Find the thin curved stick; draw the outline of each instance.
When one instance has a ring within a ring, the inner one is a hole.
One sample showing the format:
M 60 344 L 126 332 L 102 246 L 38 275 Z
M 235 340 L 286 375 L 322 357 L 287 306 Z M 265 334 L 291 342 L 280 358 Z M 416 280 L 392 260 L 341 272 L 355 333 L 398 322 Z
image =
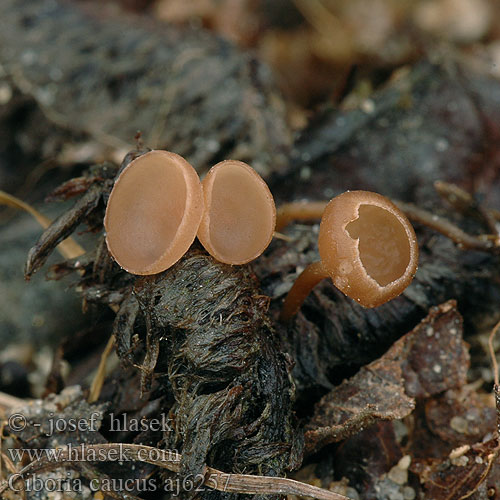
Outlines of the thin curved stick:
M 0 190 L 0 205 L 4 205 L 23 210 L 27 212 L 34 217 L 43 229 L 47 229 L 52 222 L 49 218 L 45 216 L 28 204 L 12 195 Z M 72 259 L 84 254 L 85 250 L 74 240 L 70 236 L 56 246 L 61 255 L 67 259 Z
M 500 236 L 496 224 L 498 212 L 483 207 L 471 194 L 454 184 L 443 182 L 445 181 L 435 181 L 434 187 L 439 196 L 447 202 L 460 213 L 465 214 L 472 212 L 481 217 L 487 226 L 492 235 Z
M 0 485 L 0 495 L 6 492 L 11 486 L 19 481 L 24 481 L 37 471 L 54 469 L 61 465 L 71 466 L 74 462 L 95 461 L 95 457 L 101 457 L 112 452 L 116 460 L 133 460 L 149 463 L 174 472 L 180 472 L 181 455 L 176 452 L 143 445 L 116 443 L 105 444 L 83 445 L 75 448 L 54 450 L 54 454 L 51 459 L 43 458 L 30 463 L 18 472 L 15 477 L 4 481 Z M 204 485 L 217 491 L 246 494 L 291 495 L 304 496 L 318 500 L 350 500 L 348 497 L 291 479 L 265 476 L 256 476 L 244 474 L 229 474 L 210 467 L 204 467 Z
M 496 358 L 493 342 L 495 336 L 500 326 L 500 320 L 493 328 L 489 336 L 488 343 L 492 366 L 494 374 L 494 390 L 496 410 L 497 424 L 497 440 L 499 440 L 499 446 L 500 444 L 500 388 L 499 379 L 498 364 Z
M 90 387 L 90 391 L 88 399 L 88 403 L 93 403 L 98 400 L 101 392 L 106 375 L 106 363 L 110 355 L 115 344 L 115 339 L 114 335 L 111 335 L 108 341 L 102 354 L 96 374 L 94 378 Z
M 498 445 L 492 454 L 488 456 L 488 464 L 485 470 L 481 476 L 479 480 L 473 489 L 464 495 L 459 498 L 459 500 L 464 500 L 471 497 L 475 493 L 476 493 L 480 485 L 485 481 L 489 474 L 491 470 L 492 466 L 498 457 L 499 451 Z
M 416 222 L 428 227 L 442 234 L 464 249 L 483 251 L 491 253 L 500 253 L 500 239 L 496 233 L 489 235 L 476 236 L 467 233 L 451 222 L 428 211 L 420 208 L 412 204 L 394 200 L 392 200 L 405 214 L 411 222 Z M 328 202 L 294 202 L 286 204 L 279 208 L 277 215 L 276 231 L 281 230 L 294 220 L 313 220 L 320 219 Z M 491 212 L 491 216 L 494 217 L 494 212 Z
M 464 249 L 484 251 L 492 253 L 500 251 L 498 238 L 495 236 L 493 239 L 483 238 L 466 233 L 457 226 L 449 221 L 436 215 L 415 206 L 415 205 L 398 201 L 393 202 L 403 211 L 410 221 L 419 223 L 437 231 L 450 239 Z
M 496 358 L 493 342 L 495 336 L 497 332 L 500 327 L 500 321 L 496 323 L 496 324 L 491 331 L 489 336 L 488 343 L 494 377 L 494 382 L 496 386 L 500 385 L 499 383 L 499 379 L 498 364 Z

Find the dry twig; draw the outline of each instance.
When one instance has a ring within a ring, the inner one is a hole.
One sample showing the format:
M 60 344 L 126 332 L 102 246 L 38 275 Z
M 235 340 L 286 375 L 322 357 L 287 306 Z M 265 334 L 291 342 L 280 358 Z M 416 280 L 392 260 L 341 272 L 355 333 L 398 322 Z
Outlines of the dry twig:
M 93 403 L 97 401 L 100 395 L 105 378 L 106 374 L 106 363 L 111 352 L 115 344 L 115 339 L 114 335 L 111 335 L 106 345 L 102 354 L 96 374 L 94 378 L 90 387 L 90 391 L 88 399 L 88 403 Z
M 464 249 L 484 251 L 492 253 L 500 253 L 500 240 L 496 228 L 494 234 L 477 236 L 466 233 L 453 223 L 445 219 L 412 204 L 393 200 L 393 201 L 405 214 L 412 222 L 416 222 L 431 228 L 447 237 Z M 326 206 L 327 202 L 296 202 L 286 204 L 279 208 L 277 216 L 277 230 L 281 230 L 293 220 L 309 220 L 320 219 Z M 496 226 L 493 219 L 495 217 L 494 213 L 481 209 L 479 213 L 488 221 L 489 228 L 492 229 Z
M 0 484 L 0 495 L 6 492 L 11 485 L 21 481 L 25 481 L 36 472 L 51 470 L 62 465 L 71 466 L 75 463 L 87 461 L 96 461 L 96 457 L 109 456 L 113 455 L 120 460 L 131 460 L 145 462 L 178 473 L 180 469 L 181 455 L 176 452 L 142 445 L 118 443 L 83 445 L 77 448 L 67 449 L 61 449 L 59 454 L 55 454 L 51 459 L 43 458 L 32 462 L 19 471 L 14 477 L 4 481 Z M 349 500 L 348 497 L 326 490 L 290 479 L 282 478 L 241 474 L 229 474 L 210 467 L 205 467 L 204 474 L 204 484 L 208 487 L 222 492 L 248 494 L 291 495 L 303 496 L 319 500 Z
M 490 252 L 499 252 L 498 242 L 486 237 L 470 235 L 462 230 L 457 226 L 449 221 L 432 213 L 417 207 L 413 204 L 396 201 L 395 203 L 400 207 L 411 221 L 419 223 L 437 231 L 444 235 L 456 243 L 459 247 L 470 250 L 476 250 Z
M 496 409 L 497 423 L 497 429 L 498 439 L 500 439 L 500 388 L 499 379 L 498 364 L 496 358 L 493 342 L 495 336 L 497 332 L 500 327 L 500 320 L 493 328 L 489 336 L 488 343 L 492 366 L 494 378 L 494 389 Z
M 5 205 L 26 211 L 35 218 L 45 230 L 50 225 L 52 221 L 28 204 L 17 198 L 3 191 L 0 191 L 0 205 Z M 68 259 L 75 258 L 85 253 L 84 249 L 69 236 L 68 238 L 60 243 L 57 247 L 62 256 Z

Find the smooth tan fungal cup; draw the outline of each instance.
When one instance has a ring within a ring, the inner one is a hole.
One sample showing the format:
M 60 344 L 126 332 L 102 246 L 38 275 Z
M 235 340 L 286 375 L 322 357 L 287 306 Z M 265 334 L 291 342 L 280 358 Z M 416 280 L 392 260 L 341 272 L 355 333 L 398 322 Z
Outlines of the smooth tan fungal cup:
M 323 267 L 331 277 L 336 287 L 365 307 L 376 307 L 399 295 L 411 282 L 416 271 L 418 262 L 418 244 L 413 228 L 405 215 L 388 199 L 378 194 L 364 191 L 351 191 L 342 194 L 330 201 L 326 208 L 320 225 L 319 250 Z
M 158 150 L 149 152 L 132 161 L 122 172 L 116 181 L 109 198 L 104 221 L 108 249 L 119 265 L 132 274 L 145 275 L 156 274 L 171 266 L 182 257 L 194 240 L 203 214 L 203 195 L 200 181 L 193 167 L 179 155 L 165 151 Z
M 273 236 L 276 220 L 276 211 L 273 198 L 267 185 L 257 173 L 248 165 L 242 162 L 233 160 L 228 160 L 219 163 L 213 167 L 206 176 L 202 183 L 204 196 L 205 212 L 198 231 L 198 237 L 205 248 L 213 257 L 222 262 L 235 265 L 247 263 L 259 256 L 269 244 Z
M 325 208 L 321 221 L 318 244 L 321 261 L 311 263 L 299 276 L 287 296 L 280 316 L 282 320 L 287 320 L 297 313 L 303 302 L 313 287 L 324 278 L 331 277 L 336 287 L 349 297 L 368 308 L 379 306 L 397 296 L 410 284 L 417 270 L 418 258 L 418 245 L 415 233 L 409 221 L 402 211 L 388 199 L 376 193 L 361 191 L 351 191 L 342 194 L 331 200 Z

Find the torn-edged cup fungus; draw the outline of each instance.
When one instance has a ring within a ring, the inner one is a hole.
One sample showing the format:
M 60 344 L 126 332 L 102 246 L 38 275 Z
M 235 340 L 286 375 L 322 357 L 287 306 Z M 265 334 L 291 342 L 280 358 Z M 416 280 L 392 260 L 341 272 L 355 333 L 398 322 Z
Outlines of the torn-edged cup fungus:
M 321 221 L 318 242 L 321 261 L 309 265 L 297 279 L 285 300 L 281 316 L 282 320 L 287 320 L 296 313 L 311 290 L 322 278 L 330 277 L 337 288 L 363 306 L 369 308 L 378 306 L 401 294 L 412 280 L 417 269 L 418 259 L 418 246 L 415 233 L 409 221 L 402 211 L 388 199 L 379 194 L 365 191 L 348 191 L 332 199 L 326 207 Z
M 156 150 L 147 153 L 132 161 L 118 176 L 110 195 L 104 220 L 107 246 L 112 256 L 122 268 L 131 273 L 141 275 L 157 274 L 171 266 L 182 257 L 195 239 L 203 213 L 203 197 L 201 183 L 195 170 L 184 158 L 171 152 Z
M 267 248 L 273 236 L 276 222 L 276 210 L 272 195 L 267 185 L 254 169 L 242 162 L 233 160 L 225 160 L 212 167 L 202 182 L 203 188 L 205 211 L 198 232 L 198 237 L 204 247 L 213 257 L 222 262 L 235 265 L 247 263 L 256 258 Z

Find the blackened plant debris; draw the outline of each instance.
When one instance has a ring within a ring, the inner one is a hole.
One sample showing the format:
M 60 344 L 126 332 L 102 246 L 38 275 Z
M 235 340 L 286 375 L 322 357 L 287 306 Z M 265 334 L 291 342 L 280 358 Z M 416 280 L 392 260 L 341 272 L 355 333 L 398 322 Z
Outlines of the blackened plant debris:
M 295 363 L 293 373 L 301 408 L 307 408 L 357 368 L 377 358 L 398 338 L 405 334 L 427 315 L 430 308 L 451 299 L 456 299 L 468 333 L 476 331 L 483 318 L 496 313 L 500 299 L 499 274 L 499 257 L 490 253 L 462 250 L 448 238 L 430 229 L 418 226 L 416 230 L 420 251 L 419 267 L 413 282 L 400 297 L 373 310 L 363 308 L 337 290 L 328 280 L 320 283 L 309 296 L 294 321 L 287 325 L 275 325 Z M 268 252 L 253 265 L 260 280 L 263 292 L 272 297 L 270 308 L 272 317 L 278 318 L 284 296 L 301 270 L 318 259 L 316 227 L 300 225 L 288 226 L 287 233 L 293 240 L 289 242 L 274 239 Z
M 411 471 L 417 475 L 421 483 L 425 498 L 432 498 L 438 500 L 445 500 L 455 498 L 466 499 L 464 498 L 482 499 L 497 498 L 497 493 L 500 488 L 500 469 L 498 457 L 500 450 L 497 439 L 495 438 L 487 441 L 460 447 L 450 452 L 449 456 L 439 459 L 415 460 L 411 467 Z
M 65 388 L 58 396 L 53 394 L 44 399 L 27 402 L 13 398 L 8 403 L 4 401 L 6 414 L 18 417 L 22 414 L 31 424 L 22 429 L 7 425 L 11 437 L 15 440 L 16 446 L 50 450 L 55 453 L 46 455 L 40 453 L 39 458 L 27 463 L 20 462 L 13 463 L 7 454 L 1 456 L 7 466 L 0 485 L 0 497 L 12 498 L 12 486 L 16 487 L 36 475 L 58 470 L 60 479 L 69 477 L 60 468 L 74 468 L 77 477 L 97 481 L 102 484 L 116 477 L 131 479 L 152 476 L 153 466 L 179 473 L 182 457 L 174 450 L 166 450 L 136 443 L 108 443 L 101 433 L 106 409 L 110 402 L 90 406 L 85 400 L 80 385 Z M 231 474 L 205 466 L 198 480 L 197 486 L 205 485 L 215 495 L 220 495 L 217 491 L 229 493 L 246 493 L 244 498 L 249 499 L 249 494 L 293 494 L 323 500 L 348 500 L 344 496 L 286 478 L 240 474 Z M 107 492 L 113 499 L 126 500 L 139 498 L 126 491 Z M 71 421 L 81 424 L 77 430 L 55 426 L 54 421 Z M 96 464 L 95 457 L 102 458 Z
M 218 262 L 195 247 L 170 270 L 154 277 L 137 280 L 134 289 L 140 312 L 149 328 L 147 342 L 151 355 L 146 355 L 146 371 L 167 372 L 176 402 L 170 411 L 176 431 L 164 435 L 164 447 L 182 450 L 183 459 L 182 470 L 187 473 L 199 473 L 205 461 L 222 469 L 276 475 L 298 466 L 301 460 L 302 440 L 294 425 L 292 408 L 294 397 L 290 374 L 291 364 L 288 356 L 280 352 L 276 336 L 267 317 L 267 298 L 260 294 L 257 280 L 247 267 L 231 267 Z M 119 320 L 118 325 L 127 327 L 115 333 L 119 342 L 128 341 L 127 331 L 133 325 L 131 320 Z M 123 305 L 133 313 L 137 310 L 128 301 Z
M 137 130 L 141 130 L 148 142 L 156 148 L 173 149 L 195 165 L 205 169 L 224 158 L 233 157 L 249 161 L 264 176 L 270 175 L 269 166 L 284 172 L 288 166 L 286 156 L 291 144 L 291 135 L 285 119 L 285 108 L 282 100 L 275 90 L 270 73 L 254 58 L 239 51 L 229 43 L 200 29 L 183 30 L 168 24 L 157 23 L 150 17 L 120 15 L 119 23 L 100 7 L 58 0 L 3 0 L 0 22 L 0 63 L 13 87 L 21 90 L 24 95 L 32 97 L 51 123 L 76 134 L 89 136 L 99 143 L 121 150 L 129 147 Z
M 60 450 L 56 460 L 49 460 L 45 457 L 31 462 L 17 473 L 10 477 L 11 481 L 3 481 L 0 485 L 0 494 L 6 492 L 11 484 L 21 483 L 37 472 L 44 471 L 49 471 L 64 465 L 71 465 L 81 469 L 89 477 L 108 478 L 92 467 L 85 467 L 87 456 L 92 455 L 104 455 L 108 452 L 113 452 L 124 455 L 130 460 L 140 461 L 173 471 L 179 471 L 179 461 L 183 458 L 178 454 L 147 446 L 120 443 L 116 444 L 112 443 L 73 448 L 70 453 L 65 449 Z M 346 496 L 291 479 L 268 476 L 266 477 L 243 474 L 228 474 L 210 467 L 205 467 L 202 476 L 203 481 L 199 484 L 197 490 L 203 484 L 214 490 L 213 493 L 222 492 L 227 499 L 230 493 L 244 493 L 247 500 L 251 494 L 259 495 L 259 497 L 269 499 L 269 495 L 293 495 L 321 500 L 351 500 Z M 139 499 L 133 495 L 114 492 L 106 492 L 111 496 L 120 500 Z
M 482 218 L 455 210 L 446 213 L 433 185 L 435 181 L 455 182 L 472 193 L 481 189 L 488 208 L 498 207 L 499 182 L 493 171 L 494 160 L 485 155 L 484 147 L 497 151 L 498 140 L 483 125 L 498 123 L 499 81 L 467 72 L 466 82 L 449 74 L 449 64 L 423 61 L 397 72 L 388 84 L 369 96 L 373 111 L 327 107 L 313 119 L 296 140 L 288 173 L 274 176 L 270 185 L 278 204 L 307 199 L 314 200 L 329 198 L 347 190 L 361 189 L 379 192 L 388 197 L 410 203 L 449 220 L 471 236 L 493 232 Z M 295 362 L 294 375 L 300 408 L 312 408 L 311 404 L 359 367 L 377 358 L 397 339 L 413 328 L 428 312 L 429 308 L 451 299 L 457 299 L 459 310 L 464 317 L 466 334 L 477 332 L 484 319 L 497 315 L 500 298 L 499 257 L 475 251 L 464 251 L 445 237 L 420 226 L 416 228 L 420 251 L 419 268 L 413 282 L 399 298 L 368 312 L 342 295 L 327 281 L 320 283 L 306 301 L 295 321 L 286 327 L 276 326 Z M 284 297 L 300 272 L 318 258 L 317 229 L 296 224 L 286 229 L 287 242 L 274 240 L 266 254 L 254 264 L 264 292 L 271 297 L 271 314 L 279 314 Z M 495 240 L 476 240 L 472 244 L 493 253 Z M 479 99 L 470 99 L 473 90 Z
M 29 252 L 25 270 L 25 278 L 29 279 L 33 273 L 42 267 L 46 260 L 57 244 L 67 237 L 81 224 L 85 223 L 93 230 L 102 230 L 102 224 L 104 208 L 114 183 L 115 176 L 120 172 L 133 160 L 149 150 L 133 150 L 126 155 L 119 170 L 115 165 L 108 163 L 91 167 L 85 177 L 74 179 L 65 183 L 55 191 L 54 197 L 62 196 L 65 198 L 73 196 L 79 193 L 83 193 L 81 198 L 77 200 L 73 208 L 59 216 L 41 236 L 36 244 Z M 97 256 L 96 261 L 106 260 L 107 252 L 104 256 L 97 245 Z M 94 261 L 94 275 L 97 270 Z
M 435 198 L 434 182 L 438 180 L 456 183 L 470 191 L 482 190 L 492 207 L 497 205 L 499 185 L 496 174 L 491 171 L 496 163 L 494 155 L 488 157 L 488 151 L 497 151 L 498 132 L 490 130 L 484 125 L 498 123 L 500 88 L 496 79 L 473 73 L 457 61 L 456 65 L 466 76 L 458 79 L 455 71 L 450 71 L 450 59 L 436 64 L 423 60 L 407 69 L 397 72 L 387 86 L 372 94 L 369 99 L 374 111 L 369 112 L 362 109 L 344 110 L 337 107 L 328 107 L 318 114 L 295 142 L 290 169 L 285 176 L 277 175 L 270 186 L 278 203 L 307 198 L 312 200 L 332 196 L 348 189 L 360 189 L 378 192 L 393 199 L 416 203 L 424 208 L 429 208 Z M 302 172 L 306 164 L 312 173 Z
M 299 401 L 309 407 L 350 372 L 338 368 L 349 366 L 353 369 L 376 358 L 396 339 L 410 330 L 427 314 L 429 308 L 452 298 L 458 299 L 458 306 L 466 321 L 466 327 L 473 329 L 477 319 L 495 310 L 500 299 L 500 289 L 498 285 L 498 257 L 478 252 L 463 251 L 447 238 L 425 228 L 417 228 L 421 256 L 415 281 L 401 297 L 375 310 L 367 311 L 345 297 L 328 283 L 321 283 L 308 299 L 294 322 L 289 326 L 276 325 L 279 336 L 295 363 L 293 373 Z M 138 296 L 132 287 L 137 278 L 121 271 L 111 260 L 102 239 L 93 251 L 74 262 L 69 262 L 59 268 L 61 272 L 77 267 L 86 271 L 80 281 L 83 298 L 89 302 L 103 303 L 121 309 L 115 323 L 118 353 L 121 359 L 143 365 L 143 379 L 146 383 L 157 370 L 154 349 L 145 357 L 147 318 L 154 332 L 156 318 L 148 318 L 139 309 Z M 274 240 L 266 254 L 252 264 L 260 279 L 263 292 L 275 299 L 271 303 L 271 314 L 277 318 L 282 298 L 298 269 L 317 259 L 316 236 L 310 227 L 293 225 L 286 230 L 292 237 L 292 242 Z M 101 174 L 102 181 L 90 183 L 91 189 L 101 186 L 101 199 L 89 216 L 96 228 L 103 219 L 104 205 L 112 184 Z M 66 229 L 65 225 L 57 222 L 42 235 L 41 241 Z M 134 334 L 143 332 L 138 344 L 132 340 Z M 477 229 L 477 222 L 465 220 L 468 225 Z M 137 152 L 125 159 L 122 168 L 135 156 Z M 32 260 L 38 260 L 38 252 L 32 252 Z M 158 351 L 160 366 L 165 356 Z M 167 371 L 163 365 L 158 371 Z
M 227 472 L 279 475 L 300 464 L 302 456 L 302 437 L 294 422 L 293 412 L 294 396 L 290 360 L 281 351 L 280 339 L 296 362 L 295 373 L 300 401 L 314 403 L 346 373 L 345 366 L 363 364 L 426 315 L 430 306 L 456 296 L 462 309 L 480 314 L 499 296 L 498 287 L 491 278 L 498 268 L 496 257 L 488 254 L 462 251 L 445 237 L 420 227 L 421 266 L 414 283 L 403 296 L 373 312 L 359 308 L 352 301 L 324 286 L 319 286 L 290 328 L 277 325 L 278 340 L 267 312 L 268 301 L 249 267 L 232 267 L 216 262 L 196 245 L 174 266 L 162 274 L 146 278 L 129 275 L 113 263 L 100 235 L 95 247 L 75 263 L 66 262 L 66 269 L 80 269 L 79 285 L 84 299 L 118 309 L 114 330 L 118 353 L 123 362 L 139 367 L 144 398 L 156 398 L 160 389 L 168 402 L 162 409 L 174 422 L 174 432 L 165 434 L 159 445 L 163 448 L 177 448 L 182 455 L 181 473 L 198 474 L 206 464 Z M 264 291 L 276 298 L 275 290 L 285 282 L 292 266 L 302 265 L 317 258 L 312 228 L 305 228 L 298 244 L 275 241 L 266 255 L 255 263 Z M 99 175 L 81 199 L 94 190 L 99 200 L 87 211 L 70 210 L 43 234 L 42 241 L 31 254 L 34 262 L 49 252 L 62 236 L 69 234 L 77 223 L 88 223 L 96 230 L 101 229 L 105 206 L 112 184 L 112 176 Z M 290 233 L 296 236 L 302 229 L 293 225 Z M 122 168 L 135 156 L 137 152 L 126 157 Z M 277 301 L 271 304 L 273 316 L 277 311 Z
M 182 455 L 181 474 L 200 474 L 206 464 L 224 471 L 276 476 L 298 467 L 302 461 L 303 437 L 296 424 L 293 411 L 294 387 L 291 375 L 291 361 L 287 354 L 281 352 L 278 338 L 267 315 L 269 299 L 262 295 L 257 278 L 247 266 L 229 266 L 216 261 L 195 245 L 178 263 L 163 273 L 148 277 L 139 277 L 128 274 L 112 263 L 101 236 L 95 249 L 81 257 L 79 266 L 70 262 L 58 269 L 65 271 L 76 268 L 80 270 L 79 287 L 85 300 L 119 307 L 114 326 L 117 352 L 123 363 L 135 365 L 141 373 L 143 396 L 154 398 L 155 394 L 148 392 L 154 379 L 165 382 L 161 390 L 172 392 L 173 406 L 160 409 L 172 419 L 174 432 L 166 432 L 160 444 L 164 449 L 177 449 Z M 27 269 L 28 276 L 42 265 L 49 252 L 80 223 L 90 223 L 96 230 L 103 216 L 106 201 L 113 183 L 111 177 L 101 175 L 101 180 L 88 183 L 89 189 L 76 203 L 75 208 L 64 214 L 47 229 L 31 252 Z M 123 169 L 140 151 L 127 155 L 122 165 Z M 87 184 L 78 179 L 79 186 Z
M 73 232 L 80 222 L 94 210 L 99 202 L 101 195 L 101 190 L 99 185 L 88 190 L 83 197 L 77 202 L 72 211 L 62 214 L 56 221 L 55 225 L 50 226 L 51 228 L 55 227 L 61 230 L 44 233 L 44 237 L 40 239 L 36 246 L 31 249 L 26 263 L 25 274 L 26 279 L 30 278 L 32 274 L 42 266 L 53 247 L 63 240 Z
M 99 431 L 107 405 L 103 403 L 91 405 L 84 399 L 82 391 L 78 385 L 66 388 L 57 395 L 52 394 L 43 400 L 35 400 L 25 403 L 21 408 L 12 408 L 12 414 L 17 415 L 21 414 L 31 424 L 24 427 L 8 426 L 9 432 L 19 440 L 27 445 L 29 443 L 32 448 L 54 448 L 62 444 L 76 446 L 83 443 L 88 444 L 104 443 L 105 440 Z M 75 431 L 69 429 L 57 430 L 54 426 L 54 421 L 58 419 L 68 421 L 70 419 L 90 421 L 92 415 L 92 423 Z
M 456 309 L 456 301 L 449 301 L 431 309 L 429 315 L 414 329 L 396 342 L 384 356 L 364 367 L 355 376 L 336 387 L 315 406 L 315 414 L 307 426 L 306 435 L 306 448 L 308 452 L 316 451 L 326 444 L 341 440 L 378 420 L 400 419 L 410 414 L 415 407 L 416 399 L 431 396 L 452 388 L 460 387 L 465 384 L 469 358 L 466 346 L 462 338 L 463 328 L 462 319 Z

